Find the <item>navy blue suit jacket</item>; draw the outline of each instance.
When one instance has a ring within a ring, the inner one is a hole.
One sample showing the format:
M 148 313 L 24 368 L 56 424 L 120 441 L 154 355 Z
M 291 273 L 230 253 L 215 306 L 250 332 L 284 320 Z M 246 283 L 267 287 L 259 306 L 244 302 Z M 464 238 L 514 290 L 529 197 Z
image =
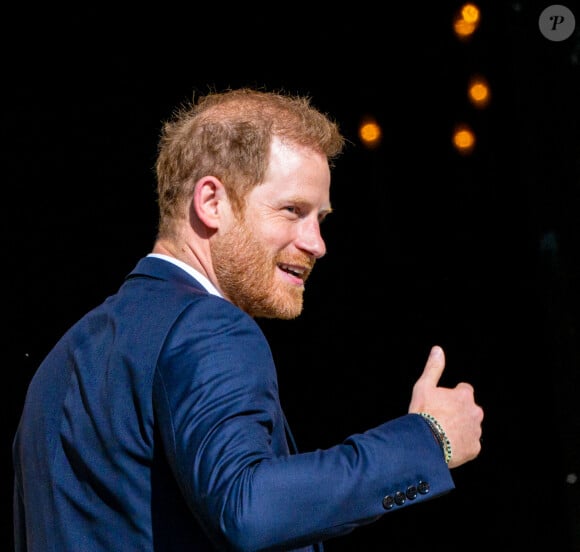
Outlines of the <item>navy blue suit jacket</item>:
M 279 399 L 276 371 L 268 343 L 255 320 L 227 301 L 208 292 L 184 270 L 164 260 L 148 257 L 141 259 L 117 292 L 77 322 L 60 340 L 44 360 L 31 381 L 13 447 L 15 479 L 14 510 L 16 551 L 49 552 L 243 550 L 322 549 L 321 541 L 348 532 L 387 513 L 450 491 L 454 485 L 440 448 L 422 417 L 408 414 L 346 439 L 332 448 L 296 454 Z

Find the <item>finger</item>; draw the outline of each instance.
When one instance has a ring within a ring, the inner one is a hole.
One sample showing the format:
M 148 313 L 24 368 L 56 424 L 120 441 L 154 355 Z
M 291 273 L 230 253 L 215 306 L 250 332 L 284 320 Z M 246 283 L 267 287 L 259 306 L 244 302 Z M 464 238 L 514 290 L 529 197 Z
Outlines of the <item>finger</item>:
M 443 372 L 445 365 L 445 356 L 442 348 L 438 346 L 433 346 L 431 350 L 423 371 L 419 379 L 424 384 L 435 387 L 437 386 Z
M 470 391 L 473 395 L 474 391 L 474 387 L 469 383 L 465 382 L 461 382 L 456 385 L 457 390 L 458 389 L 464 389 Z

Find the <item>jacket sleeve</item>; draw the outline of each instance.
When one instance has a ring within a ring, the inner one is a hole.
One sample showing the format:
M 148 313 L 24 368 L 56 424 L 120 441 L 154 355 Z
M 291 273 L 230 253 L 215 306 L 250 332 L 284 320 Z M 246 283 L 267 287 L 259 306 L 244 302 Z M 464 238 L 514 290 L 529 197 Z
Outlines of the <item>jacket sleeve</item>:
M 261 550 L 302 546 L 346 533 L 389 512 L 449 492 L 454 485 L 440 448 L 427 423 L 419 415 L 405 415 L 346 439 L 334 447 L 295 454 L 289 452 L 279 398 L 275 367 L 267 341 L 255 321 L 225 301 L 207 297 L 183 312 L 168 336 L 160 358 L 154 384 L 155 409 L 167 458 L 188 504 L 213 541 L 227 549 L 242 550 Z

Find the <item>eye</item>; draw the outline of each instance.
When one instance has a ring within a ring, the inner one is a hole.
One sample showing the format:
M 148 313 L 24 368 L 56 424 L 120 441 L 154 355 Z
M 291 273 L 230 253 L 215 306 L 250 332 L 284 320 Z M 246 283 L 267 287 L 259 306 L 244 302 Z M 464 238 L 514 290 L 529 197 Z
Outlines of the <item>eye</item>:
M 293 205 L 289 205 L 282 208 L 292 214 L 299 216 L 300 216 L 301 212 L 301 209 L 297 206 Z

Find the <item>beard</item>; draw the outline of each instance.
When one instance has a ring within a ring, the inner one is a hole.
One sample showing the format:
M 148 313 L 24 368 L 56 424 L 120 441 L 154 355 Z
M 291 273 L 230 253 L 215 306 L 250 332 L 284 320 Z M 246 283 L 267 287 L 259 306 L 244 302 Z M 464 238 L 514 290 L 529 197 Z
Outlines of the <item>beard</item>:
M 241 221 L 223 235 L 214 237 L 211 251 L 213 266 L 219 286 L 228 300 L 253 317 L 288 319 L 296 318 L 302 311 L 304 287 L 285 282 L 276 276 L 278 263 L 296 264 L 308 267 L 302 278 L 305 282 L 313 267 L 315 260 L 305 255 L 272 256 L 268 251 L 252 234 L 245 221 Z

